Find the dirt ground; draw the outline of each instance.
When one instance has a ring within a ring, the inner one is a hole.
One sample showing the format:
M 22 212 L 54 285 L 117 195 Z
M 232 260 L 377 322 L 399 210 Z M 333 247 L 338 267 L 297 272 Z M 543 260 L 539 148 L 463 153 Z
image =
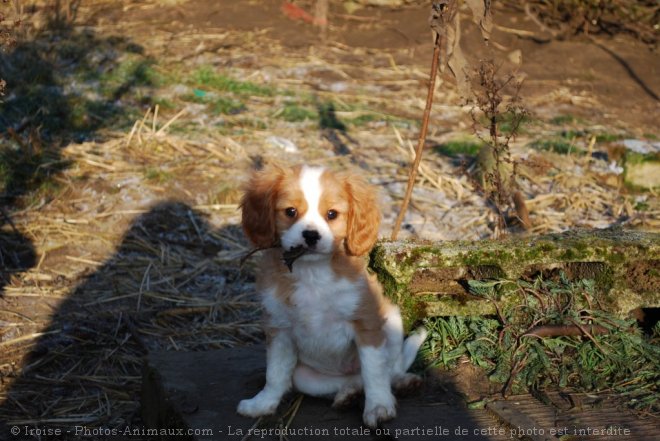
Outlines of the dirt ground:
M 117 426 L 139 424 L 140 359 L 149 349 L 200 350 L 260 342 L 259 309 L 253 290 L 253 266 L 238 263 L 249 247 L 238 226 L 240 186 L 252 165 L 269 158 L 361 170 L 380 190 L 384 217 L 381 235 L 389 236 L 402 195 L 424 105 L 432 48 L 427 6 L 422 2 L 396 9 L 368 8 L 349 13 L 332 2 L 326 36 L 309 23 L 285 16 L 280 0 L 230 0 L 108 1 L 75 2 L 68 14 L 37 2 L 24 8 L 25 34 L 13 50 L 3 54 L 2 74 L 9 80 L 2 110 L 2 148 L 30 154 L 16 163 L 30 172 L 6 171 L 0 239 L 4 264 L 0 280 L 0 438 L 8 437 L 2 424 Z M 658 231 L 660 207 L 656 192 L 627 189 L 618 170 L 624 138 L 657 146 L 660 109 L 660 61 L 656 50 L 626 35 L 551 39 L 520 10 L 495 5 L 494 32 L 487 47 L 469 18 L 462 19 L 464 51 L 473 65 L 492 57 L 504 72 L 523 78 L 522 101 L 532 116 L 512 143 L 512 156 L 523 163 L 520 186 L 527 201 L 534 234 L 580 227 L 600 228 L 614 225 Z M 445 71 L 439 79 L 422 168 L 402 237 L 436 240 L 492 238 L 496 215 L 463 171 L 476 154 L 468 146 L 476 141 L 469 105 L 463 105 L 453 79 Z M 40 97 L 34 102 L 21 98 L 33 93 Z M 296 3 L 311 11 L 311 1 Z

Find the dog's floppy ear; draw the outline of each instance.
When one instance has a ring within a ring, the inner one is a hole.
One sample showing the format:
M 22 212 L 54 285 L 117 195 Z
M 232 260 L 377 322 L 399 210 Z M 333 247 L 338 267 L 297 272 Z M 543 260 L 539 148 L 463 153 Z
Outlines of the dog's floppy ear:
M 346 178 L 346 190 L 349 196 L 349 208 L 347 224 L 347 234 L 345 242 L 346 251 L 349 255 L 360 256 L 367 254 L 374 245 L 377 240 L 380 222 L 380 214 L 376 200 L 375 190 L 363 179 L 356 175 L 348 175 Z
M 244 232 L 253 244 L 259 248 L 266 248 L 276 245 L 278 240 L 275 221 L 275 203 L 285 172 L 282 167 L 276 164 L 268 164 L 261 170 L 253 172 L 248 182 L 240 205 L 242 210 L 242 224 Z

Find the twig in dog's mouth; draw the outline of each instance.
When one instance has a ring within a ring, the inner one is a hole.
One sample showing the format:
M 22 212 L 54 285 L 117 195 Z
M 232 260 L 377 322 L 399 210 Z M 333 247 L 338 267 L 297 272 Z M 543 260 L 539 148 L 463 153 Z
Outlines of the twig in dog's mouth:
M 293 262 L 300 257 L 305 254 L 308 250 L 301 245 L 286 251 L 284 251 L 282 255 L 283 256 L 283 260 L 285 264 L 288 268 L 291 273 L 292 271 Z

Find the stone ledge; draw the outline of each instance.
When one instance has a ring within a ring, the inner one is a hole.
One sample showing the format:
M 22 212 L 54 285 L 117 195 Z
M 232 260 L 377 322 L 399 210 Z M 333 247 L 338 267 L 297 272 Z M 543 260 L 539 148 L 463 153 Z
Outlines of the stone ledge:
M 614 228 L 601 230 L 579 230 L 540 236 L 512 236 L 503 240 L 428 242 L 380 242 L 372 252 L 370 266 L 384 286 L 387 295 L 402 307 L 405 320 L 409 326 L 417 320 L 428 316 L 473 315 L 487 315 L 495 312 L 492 304 L 470 295 L 467 289 L 467 280 L 507 279 L 513 280 L 538 276 L 553 277 L 562 271 L 571 279 L 593 279 L 608 311 L 626 315 L 632 310 L 642 307 L 660 307 L 660 234 Z

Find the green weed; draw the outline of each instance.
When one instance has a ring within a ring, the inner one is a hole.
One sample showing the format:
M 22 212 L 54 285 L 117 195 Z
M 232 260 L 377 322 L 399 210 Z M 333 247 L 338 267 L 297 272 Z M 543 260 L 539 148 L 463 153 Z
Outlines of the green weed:
M 229 99 L 220 97 L 215 100 L 211 105 L 211 109 L 214 114 L 234 115 L 242 112 L 246 110 L 246 106 L 242 103 Z
M 510 135 L 512 131 L 515 128 L 517 134 L 526 133 L 526 127 L 535 122 L 529 114 L 520 115 L 510 111 L 507 111 L 496 115 L 495 119 L 498 128 L 498 132 L 504 135 Z M 490 121 L 486 118 L 482 116 L 479 119 L 480 124 L 487 128 L 490 123 Z
M 434 151 L 439 154 L 450 157 L 469 156 L 473 157 L 477 155 L 484 144 L 468 139 L 464 140 L 456 139 L 434 147 Z
M 453 317 L 428 319 L 425 323 L 431 335 L 423 347 L 422 354 L 429 364 L 451 368 L 455 366 L 460 358 L 467 357 L 474 364 L 484 369 L 492 381 L 502 385 L 504 393 L 519 392 L 529 389 L 540 390 L 550 387 L 570 387 L 585 391 L 612 391 L 622 394 L 631 406 L 643 411 L 660 411 L 660 374 L 656 368 L 660 363 L 660 326 L 656 325 L 653 336 L 645 336 L 634 319 L 624 319 L 597 309 L 599 297 L 596 284 L 593 280 L 568 281 L 562 273 L 558 280 L 510 281 L 468 281 L 471 294 L 497 304 L 498 317 Z M 508 308 L 498 304 L 499 291 L 513 288 L 520 293 L 520 303 Z M 582 330 L 577 336 L 558 333 L 542 336 L 536 334 L 555 325 L 573 327 Z
M 617 141 L 624 138 L 624 135 L 611 133 L 598 133 L 594 134 L 587 130 L 564 130 L 558 135 L 562 138 L 570 140 L 578 139 L 582 139 L 590 141 L 592 137 L 595 137 L 595 141 L 599 143 L 605 143 Z
M 248 96 L 271 96 L 275 95 L 275 90 L 270 87 L 262 86 L 249 82 L 236 80 L 228 76 L 217 73 L 212 67 L 202 67 L 193 72 L 192 79 L 193 83 L 216 91 L 229 92 L 239 95 Z
M 344 121 L 350 126 L 358 127 L 366 125 L 370 123 L 381 122 L 389 124 L 394 126 L 407 128 L 414 127 L 419 123 L 416 121 L 400 118 L 393 115 L 385 114 L 368 110 L 365 111 L 365 112 L 353 118 L 348 118 Z
M 154 182 L 161 184 L 171 180 L 174 176 L 169 172 L 160 168 L 154 167 L 148 167 L 144 172 L 144 176 L 146 180 Z
M 224 114 L 225 115 L 233 115 L 238 114 L 246 110 L 246 106 L 242 102 L 221 96 L 217 96 L 217 94 L 198 89 L 194 89 L 192 94 L 184 96 L 183 99 L 186 101 L 209 105 L 212 113 L 216 115 Z
M 600 143 L 604 143 L 618 141 L 624 138 L 624 136 L 620 134 L 605 133 L 595 134 L 596 138 L 596 142 Z
M 516 134 L 521 134 L 527 132 L 526 127 L 530 125 L 534 122 L 530 115 L 528 114 L 523 115 L 522 118 L 510 112 L 507 112 L 501 115 L 501 121 L 499 121 L 499 130 L 504 134 L 511 134 L 515 128 Z
M 154 97 L 151 101 L 153 105 L 158 105 L 160 109 L 169 110 L 173 110 L 177 108 L 178 107 L 176 103 L 168 98 Z
M 114 67 L 99 77 L 100 90 L 104 97 L 111 99 L 119 99 L 127 92 L 137 86 L 157 86 L 160 82 L 160 77 L 153 68 L 154 62 L 139 55 L 128 55 Z
M 578 148 L 572 143 L 560 138 L 554 138 L 556 139 L 536 140 L 529 145 L 534 149 L 544 151 L 548 151 L 560 154 L 585 154 L 582 150 Z
M 23 146 L 16 146 L 5 144 L 0 146 L 0 194 L 11 199 L 16 196 L 32 191 L 36 192 L 34 197 L 38 198 L 51 196 L 58 188 L 55 184 L 49 185 L 51 176 L 69 165 L 69 161 L 61 160 L 55 148 L 36 148 L 29 145 Z
M 276 112 L 275 116 L 288 122 L 300 122 L 308 120 L 314 120 L 318 119 L 318 113 L 305 107 L 299 105 L 294 103 L 286 103 L 283 108 Z
M 566 125 L 578 123 L 580 120 L 576 117 L 572 115 L 568 114 L 566 115 L 559 115 L 552 118 L 551 117 L 550 123 L 554 125 Z

